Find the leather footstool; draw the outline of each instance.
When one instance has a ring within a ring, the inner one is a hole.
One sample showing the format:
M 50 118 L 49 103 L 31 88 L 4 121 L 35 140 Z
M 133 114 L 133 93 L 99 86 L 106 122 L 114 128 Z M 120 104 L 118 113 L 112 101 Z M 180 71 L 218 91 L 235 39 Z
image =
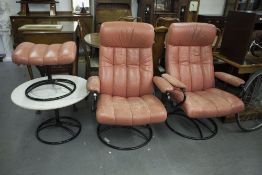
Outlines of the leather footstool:
M 53 44 L 49 45 L 43 44 L 36 44 L 29 42 L 24 42 L 18 45 L 14 51 L 12 55 L 12 59 L 14 63 L 19 64 L 27 65 L 44 66 L 46 67 L 47 79 L 35 83 L 30 86 L 25 90 L 25 94 L 28 98 L 39 101 L 48 101 L 60 99 L 65 97 L 73 93 L 76 87 L 75 83 L 69 80 L 65 79 L 52 79 L 49 66 L 54 65 L 64 65 L 73 63 L 75 61 L 77 48 L 75 42 L 69 41 L 62 44 Z M 69 91 L 66 94 L 49 98 L 40 98 L 34 97 L 29 93 L 34 89 L 47 84 L 52 84 L 64 87 Z

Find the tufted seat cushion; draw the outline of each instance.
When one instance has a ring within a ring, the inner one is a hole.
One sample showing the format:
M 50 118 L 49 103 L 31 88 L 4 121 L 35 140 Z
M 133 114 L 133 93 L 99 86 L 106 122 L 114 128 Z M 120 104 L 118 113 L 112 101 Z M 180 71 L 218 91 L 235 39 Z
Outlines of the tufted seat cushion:
M 244 106 L 243 102 L 239 98 L 234 95 L 216 88 L 211 88 L 204 91 L 186 92 L 186 100 L 183 104 L 182 106 L 187 115 L 192 118 L 202 118 L 215 117 L 219 117 L 227 115 L 234 113 L 238 113 L 240 111 L 244 110 Z M 181 101 L 182 98 L 179 96 L 173 96 L 174 100 L 179 101 Z
M 40 65 L 38 66 L 47 65 L 60 65 L 69 64 L 73 62 L 74 62 L 76 55 L 76 46 L 75 42 L 71 41 L 69 41 L 62 44 L 53 44 L 49 45 L 43 44 L 36 44 L 29 42 L 24 42 L 18 45 L 14 51 L 12 55 L 12 59 L 14 63 L 18 64 L 33 65 Z
M 98 122 L 102 124 L 117 125 L 124 125 L 128 126 L 137 125 L 143 125 L 152 123 L 156 123 L 165 121 L 167 116 L 165 107 L 163 105 L 155 96 L 151 95 L 144 95 L 140 97 L 129 97 L 127 98 L 118 96 L 114 96 L 103 94 L 101 94 L 98 101 L 96 114 Z

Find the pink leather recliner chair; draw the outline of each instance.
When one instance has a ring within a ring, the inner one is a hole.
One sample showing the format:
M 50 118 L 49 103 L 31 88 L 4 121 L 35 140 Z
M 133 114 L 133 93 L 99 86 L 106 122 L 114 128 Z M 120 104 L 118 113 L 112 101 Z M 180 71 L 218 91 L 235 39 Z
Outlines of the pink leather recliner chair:
M 165 107 L 153 94 L 153 72 L 152 47 L 154 40 L 154 29 L 152 25 L 144 23 L 120 22 L 106 22 L 102 24 L 100 31 L 99 69 L 99 76 L 93 76 L 88 79 L 87 85 L 87 89 L 94 93 L 95 100 L 99 93 L 97 104 L 96 113 L 96 117 L 99 124 L 97 130 L 98 137 L 106 145 L 119 150 L 130 150 L 137 149 L 147 144 L 152 137 L 152 130 L 148 124 L 164 122 L 166 120 L 167 114 Z M 145 140 L 143 143 L 136 146 L 125 147 L 114 144 L 112 140 L 101 135 L 104 134 L 110 129 L 115 129 L 116 125 L 126 129 L 130 129 L 140 135 Z M 142 126 L 146 128 L 148 134 L 137 127 L 134 126 Z
M 159 85 L 162 93 L 166 93 L 172 100 L 176 104 L 174 109 L 182 109 L 183 114 L 178 110 L 174 111 L 178 114 L 174 117 L 182 116 L 191 121 L 193 126 L 195 126 L 197 131 L 198 136 L 193 133 L 187 134 L 184 132 L 179 131 L 174 127 L 175 123 L 171 121 L 172 117 L 168 117 L 166 123 L 169 128 L 176 133 L 182 136 L 190 139 L 201 140 L 213 137 L 217 132 L 217 124 L 210 118 L 224 116 L 230 114 L 237 114 L 244 109 L 244 104 L 241 99 L 240 99 L 234 95 L 219 89 L 215 88 L 215 77 L 236 87 L 238 87 L 244 84 L 244 80 L 229 74 L 221 72 L 214 72 L 212 49 L 212 44 L 216 35 L 216 28 L 214 25 L 203 23 L 173 23 L 169 28 L 166 40 L 166 74 L 162 74 L 162 77 L 155 77 L 154 82 Z M 208 120 L 203 121 L 203 118 L 207 118 Z

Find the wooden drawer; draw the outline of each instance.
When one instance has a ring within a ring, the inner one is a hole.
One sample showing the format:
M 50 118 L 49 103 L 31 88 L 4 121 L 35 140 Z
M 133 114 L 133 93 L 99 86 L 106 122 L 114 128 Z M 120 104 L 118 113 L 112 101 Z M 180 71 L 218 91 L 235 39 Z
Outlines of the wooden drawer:
M 218 28 L 222 30 L 224 27 L 224 25 L 226 21 L 226 17 L 222 16 L 210 16 L 202 15 L 198 15 L 198 22 L 203 22 L 213 24 Z

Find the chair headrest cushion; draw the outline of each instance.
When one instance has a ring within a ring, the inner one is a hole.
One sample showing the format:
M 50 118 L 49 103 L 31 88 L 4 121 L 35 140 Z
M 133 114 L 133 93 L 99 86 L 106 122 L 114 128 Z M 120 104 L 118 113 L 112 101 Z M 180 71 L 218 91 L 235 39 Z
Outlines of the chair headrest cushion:
M 205 23 L 174 23 L 170 25 L 168 32 L 167 40 L 167 44 L 170 44 L 176 46 L 203 46 L 212 45 L 213 42 L 216 36 L 216 28 L 214 25 Z
M 132 22 L 114 21 L 116 22 L 104 22 L 101 26 L 99 35 L 100 37 L 100 43 L 102 46 L 109 47 L 132 48 L 145 48 L 152 47 L 154 40 L 154 29 L 152 25 L 144 23 Z

